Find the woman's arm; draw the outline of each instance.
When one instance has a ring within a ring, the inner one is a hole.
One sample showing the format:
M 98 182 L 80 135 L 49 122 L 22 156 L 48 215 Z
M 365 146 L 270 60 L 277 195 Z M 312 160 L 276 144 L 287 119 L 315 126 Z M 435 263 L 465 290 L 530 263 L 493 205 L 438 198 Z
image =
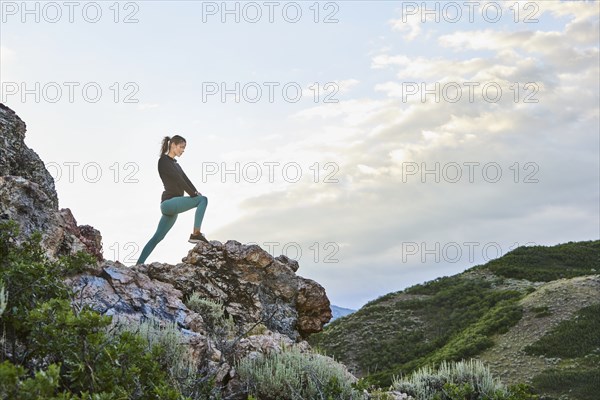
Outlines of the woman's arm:
M 191 183 L 183 171 L 180 166 L 174 164 L 176 163 L 168 160 L 162 157 L 159 161 L 159 170 L 165 177 L 167 179 L 175 182 L 181 187 L 192 197 L 197 196 L 197 191 L 195 187 Z
M 194 194 L 197 195 L 201 195 L 197 190 L 193 184 L 189 179 L 185 173 L 181 170 L 183 177 L 186 182 L 193 191 Z

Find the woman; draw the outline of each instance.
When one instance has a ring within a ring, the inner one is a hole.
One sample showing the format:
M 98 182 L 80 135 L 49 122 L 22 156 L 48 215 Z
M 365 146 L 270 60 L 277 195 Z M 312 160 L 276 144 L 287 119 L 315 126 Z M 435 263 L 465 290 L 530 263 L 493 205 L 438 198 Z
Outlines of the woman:
M 200 231 L 201 225 L 207 205 L 207 198 L 197 191 L 175 159 L 183 154 L 186 146 L 186 140 L 178 135 L 171 137 L 164 137 L 161 148 L 161 153 L 158 163 L 158 170 L 165 189 L 162 194 L 160 207 L 162 215 L 155 234 L 148 242 L 144 248 L 136 264 L 143 264 L 155 247 L 165 236 L 172 227 L 177 219 L 178 214 L 196 207 L 193 232 L 190 236 L 189 243 L 196 243 L 200 241 L 209 242 Z M 191 197 L 183 196 L 185 190 Z

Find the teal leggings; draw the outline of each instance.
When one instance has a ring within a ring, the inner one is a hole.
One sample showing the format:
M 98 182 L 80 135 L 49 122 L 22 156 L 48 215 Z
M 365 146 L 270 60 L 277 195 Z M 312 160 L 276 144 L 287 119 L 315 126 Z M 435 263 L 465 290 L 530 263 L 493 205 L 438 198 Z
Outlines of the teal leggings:
M 194 229 L 200 229 L 207 205 L 207 197 L 199 195 L 195 197 L 189 197 L 183 196 L 170 198 L 164 201 L 160 204 L 162 215 L 155 233 L 145 246 L 136 264 L 143 264 L 159 242 L 162 241 L 168 232 L 176 222 L 178 214 L 189 210 L 196 207 L 194 223 Z

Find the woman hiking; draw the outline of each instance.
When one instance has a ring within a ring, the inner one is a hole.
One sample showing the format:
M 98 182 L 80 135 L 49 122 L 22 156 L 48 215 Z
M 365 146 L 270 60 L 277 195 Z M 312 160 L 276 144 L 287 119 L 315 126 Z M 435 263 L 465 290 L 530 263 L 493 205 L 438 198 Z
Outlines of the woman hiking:
M 178 214 L 196 207 L 193 230 L 188 241 L 193 244 L 200 241 L 209 242 L 200 231 L 201 225 L 207 205 L 207 198 L 197 191 L 175 159 L 176 156 L 181 158 L 186 146 L 186 140 L 178 135 L 171 137 L 165 136 L 162 143 L 160 157 L 158 163 L 158 171 L 165 189 L 162 194 L 160 208 L 162 215 L 155 233 L 145 246 L 136 264 L 143 264 L 155 247 L 165 236 L 172 227 L 177 219 Z M 191 197 L 183 196 L 185 190 Z

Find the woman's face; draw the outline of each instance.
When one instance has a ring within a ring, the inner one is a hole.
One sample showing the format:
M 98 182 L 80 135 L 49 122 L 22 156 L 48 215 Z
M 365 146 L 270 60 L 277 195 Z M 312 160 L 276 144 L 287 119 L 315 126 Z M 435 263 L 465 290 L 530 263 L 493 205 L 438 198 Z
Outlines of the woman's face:
M 184 150 L 185 152 L 186 142 L 182 142 L 178 144 L 177 145 L 173 144 L 172 147 L 174 155 L 179 157 L 183 154 Z

